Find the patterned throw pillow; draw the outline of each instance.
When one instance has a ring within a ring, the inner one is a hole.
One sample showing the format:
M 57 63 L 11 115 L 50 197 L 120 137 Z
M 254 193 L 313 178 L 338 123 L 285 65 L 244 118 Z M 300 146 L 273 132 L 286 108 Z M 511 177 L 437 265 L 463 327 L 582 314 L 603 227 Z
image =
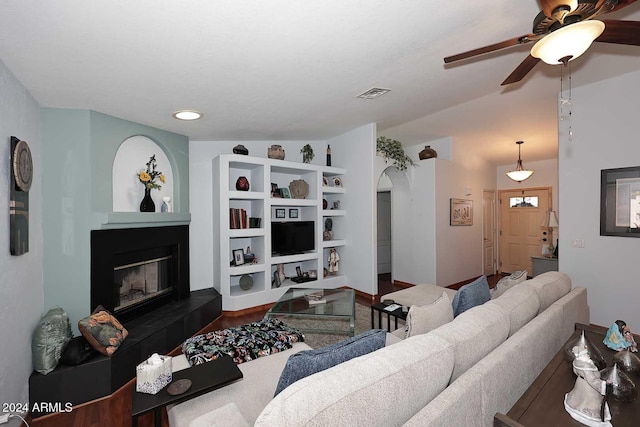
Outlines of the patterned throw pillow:
M 515 285 L 524 281 L 527 279 L 527 270 L 520 270 L 522 271 L 517 271 L 508 276 L 504 277 L 497 282 L 496 287 L 492 290 L 491 294 L 491 298 L 493 299 L 498 297 Z
M 386 343 L 386 331 L 379 329 L 373 329 L 359 335 L 319 349 L 302 351 L 290 356 L 282 372 L 275 392 L 274 397 L 287 387 L 297 381 L 308 376 L 327 369 L 356 357 L 364 355 L 384 347 Z
M 456 294 L 452 303 L 454 317 L 475 306 L 483 304 L 490 300 L 490 295 L 489 288 L 486 276 L 481 276 L 481 277 L 472 282 L 461 287 Z
M 129 333 L 120 323 L 117 319 L 100 305 L 91 315 L 79 321 L 78 326 L 79 330 L 95 350 L 105 355 L 110 356 L 117 350 Z
M 412 305 L 407 315 L 405 329 L 405 338 L 426 333 L 443 325 L 453 320 L 453 311 L 451 301 L 446 293 L 447 292 L 443 292 L 442 296 L 432 303 L 424 306 L 420 306 Z

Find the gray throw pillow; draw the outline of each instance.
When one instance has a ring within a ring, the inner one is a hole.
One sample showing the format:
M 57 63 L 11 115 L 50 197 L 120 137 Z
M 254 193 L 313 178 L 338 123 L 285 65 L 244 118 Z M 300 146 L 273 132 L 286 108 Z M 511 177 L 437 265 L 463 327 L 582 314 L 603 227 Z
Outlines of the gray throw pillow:
M 386 331 L 379 329 L 373 329 L 356 336 L 328 346 L 319 349 L 302 351 L 289 357 L 281 375 L 275 391 L 274 397 L 287 387 L 297 381 L 303 378 L 322 371 L 349 360 L 356 357 L 364 355 L 384 347 L 386 340 Z
M 475 306 L 483 304 L 490 300 L 490 296 L 489 287 L 486 276 L 483 275 L 472 282 L 461 287 L 456 294 L 452 303 L 453 313 L 454 317 Z
M 63 350 L 72 337 L 71 326 L 68 316 L 64 309 L 57 307 L 49 310 L 40 320 L 34 331 L 32 338 L 32 354 L 34 369 L 38 372 L 45 375 L 54 370 L 60 360 Z
M 515 285 L 524 281 L 527 279 L 527 270 L 520 270 L 522 271 L 517 271 L 508 276 L 503 277 L 497 282 L 496 287 L 492 290 L 491 297 L 492 299 L 498 297 Z

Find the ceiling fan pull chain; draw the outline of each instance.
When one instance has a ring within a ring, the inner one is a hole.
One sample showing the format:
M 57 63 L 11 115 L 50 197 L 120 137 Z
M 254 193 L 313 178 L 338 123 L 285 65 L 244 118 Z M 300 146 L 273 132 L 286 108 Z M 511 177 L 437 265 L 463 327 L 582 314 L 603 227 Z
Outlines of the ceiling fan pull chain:
M 569 68 L 569 142 L 573 142 L 572 118 L 572 87 L 571 64 L 570 62 L 568 66 Z

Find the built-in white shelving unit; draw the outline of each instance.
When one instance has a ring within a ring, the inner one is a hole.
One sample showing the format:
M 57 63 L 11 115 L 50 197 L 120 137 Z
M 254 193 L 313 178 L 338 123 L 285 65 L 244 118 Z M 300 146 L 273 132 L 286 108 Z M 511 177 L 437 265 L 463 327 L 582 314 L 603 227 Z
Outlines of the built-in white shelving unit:
M 340 252 L 340 248 L 347 246 L 345 218 L 347 214 L 343 204 L 347 192 L 345 187 L 340 187 L 340 181 L 345 174 L 345 169 L 233 154 L 223 154 L 214 158 L 212 166 L 213 196 L 213 266 L 214 286 L 222 293 L 223 311 L 235 311 L 274 302 L 291 286 L 325 288 L 348 286 L 348 278 L 339 271 L 333 275 L 324 273 L 324 269 L 328 269 L 329 248 L 335 247 L 341 257 L 340 264 L 348 262 Z M 271 251 L 271 221 L 313 221 L 315 225 L 315 247 L 310 251 L 296 255 L 276 256 Z M 310 187 L 305 199 L 282 198 L 272 197 L 271 190 L 272 182 L 279 188 L 288 188 L 292 180 L 303 179 Z M 244 210 L 248 223 L 250 218 L 260 218 L 260 228 L 231 228 L 230 209 Z M 256 263 L 232 266 L 233 250 L 243 249 L 246 253 L 248 247 L 256 257 Z M 317 280 L 299 284 L 289 279 L 297 276 L 297 266 L 304 272 L 316 271 Z M 280 263 L 284 268 L 286 279 L 277 288 L 272 280 Z M 249 180 L 249 191 L 236 191 L 236 181 L 243 176 Z M 332 240 L 322 240 L 327 218 L 332 223 Z M 251 289 L 243 289 L 240 285 L 241 279 L 246 281 L 249 276 L 253 283 Z M 276 218 L 276 210 L 285 212 L 285 218 Z

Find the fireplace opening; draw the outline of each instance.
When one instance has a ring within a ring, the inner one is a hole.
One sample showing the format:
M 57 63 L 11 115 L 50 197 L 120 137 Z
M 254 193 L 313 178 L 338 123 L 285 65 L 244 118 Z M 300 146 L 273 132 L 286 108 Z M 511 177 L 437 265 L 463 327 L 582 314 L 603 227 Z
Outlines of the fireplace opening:
M 173 291 L 171 276 L 171 265 L 173 256 L 169 255 L 161 258 L 152 259 L 115 267 L 114 270 L 114 285 L 117 289 L 118 293 L 118 300 L 114 309 L 116 313 L 131 306 L 154 298 L 169 293 Z
M 168 302 L 180 300 L 189 297 L 188 226 L 170 226 L 143 228 L 103 230 L 93 230 L 91 234 L 91 311 L 100 305 L 118 316 L 122 322 L 132 320 Z

